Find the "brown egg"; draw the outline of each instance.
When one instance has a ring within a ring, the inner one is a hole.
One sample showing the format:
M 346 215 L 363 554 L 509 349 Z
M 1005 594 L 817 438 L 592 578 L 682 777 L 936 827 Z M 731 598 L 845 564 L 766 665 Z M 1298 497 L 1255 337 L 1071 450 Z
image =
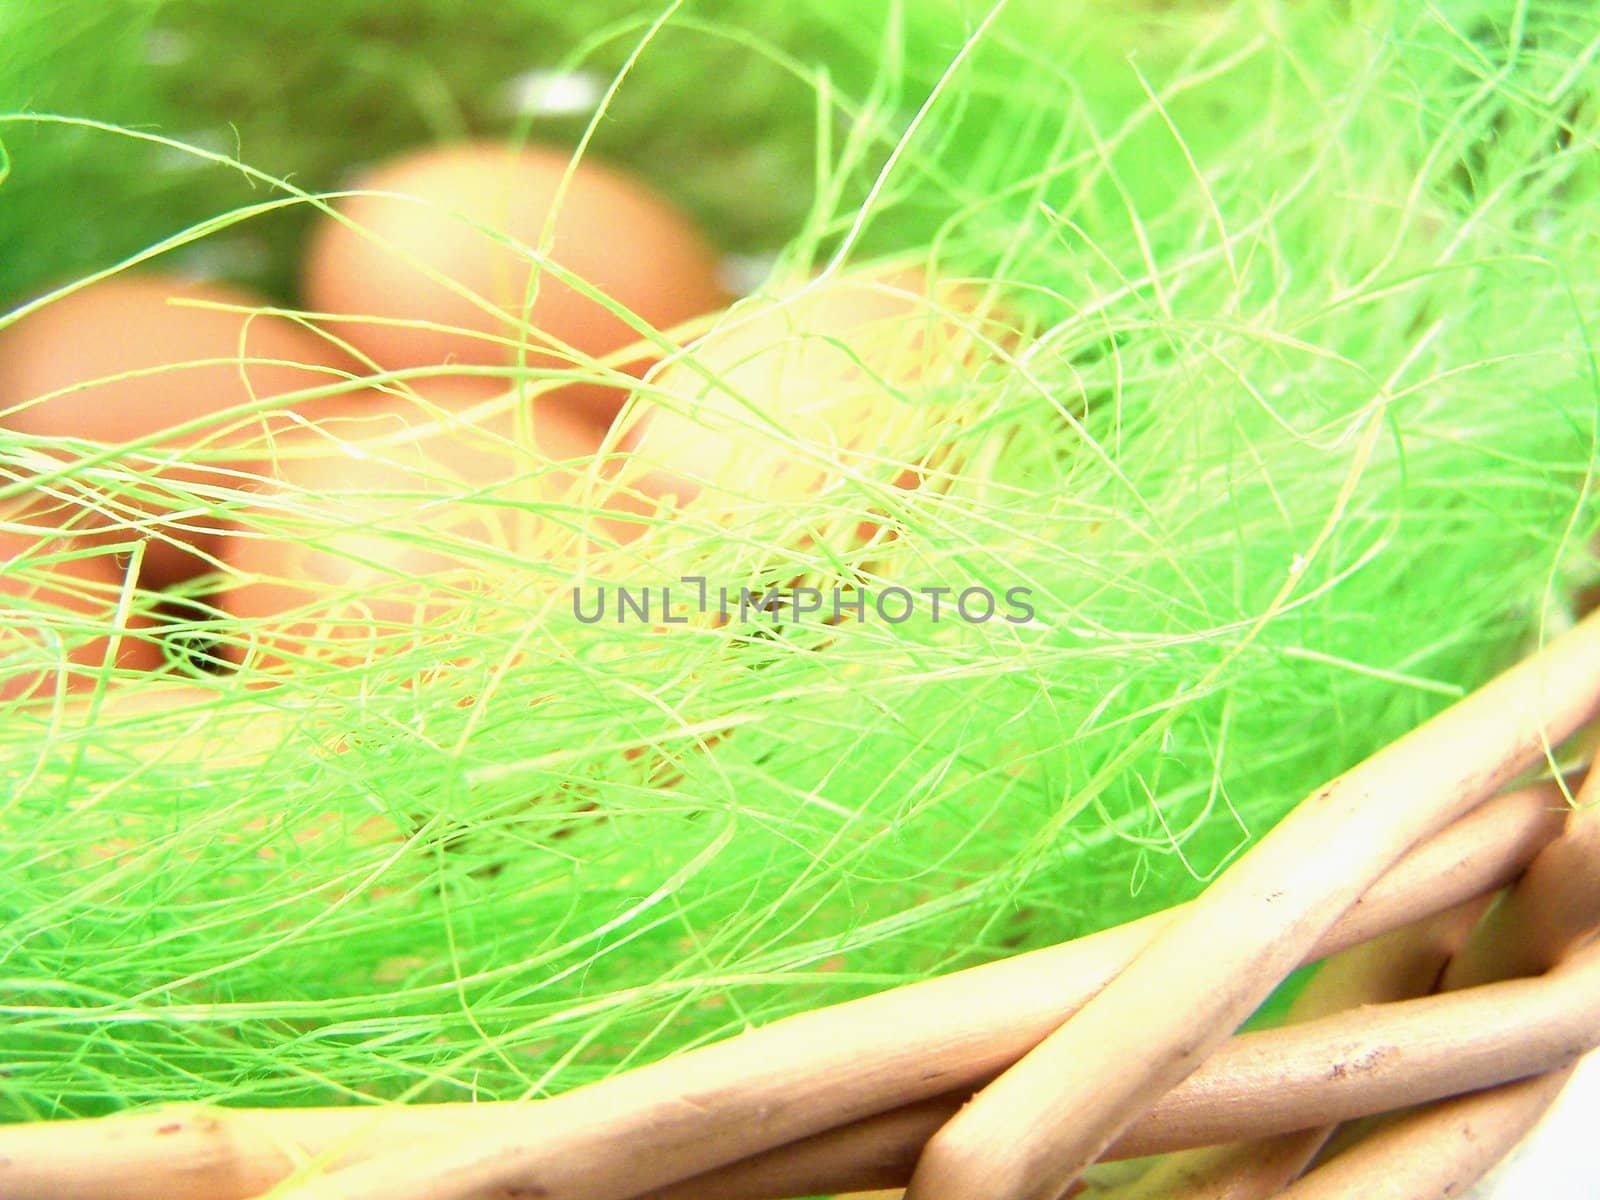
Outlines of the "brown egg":
M 734 522 L 745 509 L 775 501 L 813 501 L 817 494 L 838 488 L 844 507 L 861 503 L 849 475 L 880 484 L 915 487 L 922 467 L 939 451 L 937 428 L 958 412 L 962 386 L 985 357 L 980 338 L 955 318 L 972 313 L 978 300 L 964 287 L 942 284 L 935 288 L 918 272 L 901 270 L 819 280 L 770 298 L 755 297 L 733 306 L 705 337 L 649 377 L 619 426 L 621 444 L 629 455 L 621 474 L 624 485 L 692 511 L 703 521 Z
M 224 522 L 208 503 L 181 506 L 162 483 L 207 489 L 232 489 L 257 468 L 268 439 L 291 422 L 282 412 L 259 412 L 271 398 L 335 383 L 348 362 L 332 345 L 287 318 L 184 306 L 178 300 L 256 308 L 267 302 L 241 290 L 151 274 L 110 277 L 36 310 L 0 331 L 0 426 L 22 433 L 129 448 L 113 457 L 111 477 L 102 474 L 102 501 L 89 521 L 112 528 L 112 537 L 146 537 L 141 586 L 165 587 L 206 569 Z M 64 461 L 97 456 L 98 451 L 57 447 L 50 452 Z
M 354 189 L 394 194 L 350 196 L 337 205 L 344 221 L 325 219 L 314 236 L 304 266 L 306 304 L 318 311 L 373 319 L 334 323 L 334 330 L 388 371 L 447 364 L 506 365 L 521 362 L 544 369 L 573 370 L 573 355 L 603 357 L 642 340 L 642 335 L 601 303 L 546 271 L 534 279 L 534 251 L 659 331 L 720 307 L 727 297 L 717 282 L 715 257 L 684 216 L 628 176 L 586 157 L 567 177 L 570 156 L 566 150 L 469 142 L 423 150 L 382 165 L 355 182 Z M 626 398 L 630 383 L 624 378 L 616 386 L 588 383 L 567 388 L 567 402 L 608 422 Z M 645 351 L 625 369 L 640 375 L 657 355 Z
M 279 438 L 273 470 L 279 482 L 224 543 L 223 556 L 236 580 L 216 601 L 221 611 L 244 622 L 227 653 L 236 661 L 279 662 L 307 657 L 359 660 L 384 647 L 449 634 L 449 617 L 474 590 L 552 581 L 581 552 L 598 552 L 638 530 L 600 511 L 609 490 L 593 460 L 602 435 L 548 396 L 527 405 L 480 379 L 430 380 L 419 398 L 384 395 L 353 397 L 343 412 L 324 415 L 316 428 Z
M 117 672 L 158 670 L 165 656 L 154 636 L 155 623 L 148 615 L 131 608 L 125 620 L 116 616 L 125 581 L 113 555 L 89 539 L 36 523 L 37 513 L 12 508 L 0 524 L 0 701 L 50 698 L 62 691 L 81 691 L 95 686 L 109 667 Z

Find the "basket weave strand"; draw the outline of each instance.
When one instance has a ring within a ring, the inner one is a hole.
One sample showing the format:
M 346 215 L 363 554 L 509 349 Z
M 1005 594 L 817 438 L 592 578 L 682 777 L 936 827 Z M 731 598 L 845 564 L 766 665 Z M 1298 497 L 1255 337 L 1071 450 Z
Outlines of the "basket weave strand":
M 1411 847 L 1537 762 L 1589 718 L 1600 700 L 1600 620 L 1592 614 L 1574 629 L 1435 718 L 1314 792 L 1228 870 L 1106 989 L 968 1105 L 929 1142 L 912 1181 L 907 1200 L 1056 1200 L 1126 1127 L 1187 1075 L 1257 1007 L 1346 909 Z
M 1459 1097 L 1405 1116 L 1316 1171 L 1282 1194 L 1294 1200 L 1327 1200 L 1346 1195 L 1399 1198 L 1458 1194 L 1511 1149 L 1557 1098 L 1573 1070 L 1566 1066 L 1477 1095 Z M 1525 874 L 1475 932 L 1471 941 L 1445 968 L 1439 985 L 1445 990 L 1481 986 L 1485 981 L 1551 972 L 1552 977 L 1570 976 L 1575 967 L 1598 956 L 1592 940 L 1600 924 L 1600 807 L 1600 771 L 1591 768 L 1561 835 L 1542 851 Z M 1566 1030 L 1591 1046 L 1595 1040 L 1581 1030 Z M 1600 1013 L 1591 1025 L 1600 1027 Z

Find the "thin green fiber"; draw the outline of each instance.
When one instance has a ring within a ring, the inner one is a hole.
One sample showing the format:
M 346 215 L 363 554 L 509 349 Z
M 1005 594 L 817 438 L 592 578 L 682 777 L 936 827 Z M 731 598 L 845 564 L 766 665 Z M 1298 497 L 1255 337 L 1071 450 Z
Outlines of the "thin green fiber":
M 724 250 L 813 268 L 912 259 L 969 282 L 1007 332 L 954 389 L 885 379 L 897 402 L 927 406 L 928 426 L 798 506 L 747 496 L 736 520 L 687 511 L 590 575 L 465 547 L 454 619 L 394 636 L 355 662 L 316 642 L 292 672 L 196 673 L 186 700 L 137 712 L 110 702 L 149 683 L 114 680 L 103 704 L 19 704 L 0 718 L 0 1118 L 90 1115 L 174 1099 L 270 1105 L 546 1095 L 775 1018 L 1108 926 L 1189 897 L 1305 794 L 1560 630 L 1590 569 L 1598 400 L 1593 328 L 1600 311 L 1600 17 L 1587 5 L 880 3 L 493 4 L 463 9 L 447 0 L 69 4 L 0 1 L 0 131 L 12 168 L 0 191 L 0 292 L 12 304 L 178 237 L 158 266 L 208 266 L 293 304 L 294 255 L 318 193 L 340 187 L 347 168 L 421 142 L 473 133 L 576 141 L 592 116 L 520 116 L 501 103 L 509 80 L 535 69 L 589 70 L 603 85 L 633 59 L 589 149 L 637 171 L 696 215 Z M 668 584 L 685 573 L 728 587 L 1027 588 L 1033 621 L 883 620 L 714 626 L 577 620 L 571 591 Z M 314 539 L 336 519 L 313 498 L 278 515 L 280 534 Z M 911 492 L 887 483 L 933 446 L 944 475 Z M 248 640 L 253 632 L 208 612 L 189 635 Z M 0 432 L 9 475 L 41 447 Z M 867 516 L 881 528 L 868 546 L 835 535 Z M 244 501 L 215 491 L 187 498 L 224 514 Z M 259 176 L 182 151 L 185 144 L 249 164 Z M 397 547 L 428 532 L 396 524 Z

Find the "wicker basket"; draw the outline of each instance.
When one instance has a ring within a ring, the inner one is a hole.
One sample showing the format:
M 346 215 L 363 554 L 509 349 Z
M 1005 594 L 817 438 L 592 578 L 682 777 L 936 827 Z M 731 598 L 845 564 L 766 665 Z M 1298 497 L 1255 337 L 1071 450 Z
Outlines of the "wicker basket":
M 1121 1200 L 1160 1197 L 1440 1197 L 1459 1194 L 1511 1148 L 1556 1098 L 1580 1056 L 1600 1043 L 1600 811 L 1600 776 L 1549 778 L 1555 754 L 1600 708 L 1600 617 L 1590 617 L 1557 642 L 1309 797 L 1194 903 L 1089 937 L 793 1018 L 540 1102 L 312 1110 L 181 1110 L 0 1129 L 0 1195 L 7 1200 L 230 1200 L 259 1195 L 352 1200 L 619 1199 L 752 1200 L 907 1185 L 912 1200 L 1055 1200 L 1098 1160 L 1169 1155 L 1113 1193 Z M 1281 1029 L 1234 1033 L 1259 1002 L 1300 962 L 1329 957 Z

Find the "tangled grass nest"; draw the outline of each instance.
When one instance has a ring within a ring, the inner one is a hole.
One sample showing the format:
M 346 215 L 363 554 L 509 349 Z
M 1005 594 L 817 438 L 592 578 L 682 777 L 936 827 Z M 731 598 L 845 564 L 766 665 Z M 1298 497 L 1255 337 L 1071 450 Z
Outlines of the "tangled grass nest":
M 128 596 L 131 609 L 164 610 L 168 679 L 106 671 L 90 695 L 10 706 L 0 721 L 0 1003 L 6 1022 L 0 1117 L 13 1121 L 102 1114 L 169 1099 L 268 1106 L 543 1097 L 776 1018 L 1107 927 L 1187 899 L 1315 785 L 1412 727 L 1569 621 L 1593 530 L 1600 186 L 1600 20 L 1584 6 L 1168 4 L 1113 11 L 1055 4 L 498 4 L 461 23 L 448 2 L 76 6 L 0 2 L 0 292 L 19 305 L 60 281 L 151 260 L 261 285 L 291 311 L 292 246 L 348 166 L 418 142 L 471 133 L 574 142 L 633 169 L 694 213 L 728 253 L 784 271 L 910 260 L 997 302 L 1011 335 L 962 386 L 938 485 L 889 495 L 883 481 L 925 462 L 928 427 L 913 422 L 808 504 L 751 491 L 737 513 L 686 510 L 586 570 L 470 555 L 449 623 L 402 631 L 354 662 L 332 638 L 282 670 L 194 671 L 192 645 L 251 634 L 183 596 Z M 1033 620 L 704 623 L 580 622 L 565 598 L 574 587 L 666 585 L 688 574 L 730 587 L 1026 589 Z M 90 627 L 28 607 L 7 610 L 6 672 L 51 669 Z M 153 485 L 127 460 L 81 453 L 53 486 L 115 492 Z M 28 493 L 54 443 L 0 430 L 7 497 Z M 173 502 L 230 521 L 252 494 L 161 482 Z M 878 381 L 895 403 L 941 407 L 951 399 L 917 378 Z M 310 543 L 340 530 L 310 496 L 292 532 Z M 866 523 L 876 535 L 842 543 L 812 533 Z M 376 535 L 404 548 L 425 534 L 400 524 Z

